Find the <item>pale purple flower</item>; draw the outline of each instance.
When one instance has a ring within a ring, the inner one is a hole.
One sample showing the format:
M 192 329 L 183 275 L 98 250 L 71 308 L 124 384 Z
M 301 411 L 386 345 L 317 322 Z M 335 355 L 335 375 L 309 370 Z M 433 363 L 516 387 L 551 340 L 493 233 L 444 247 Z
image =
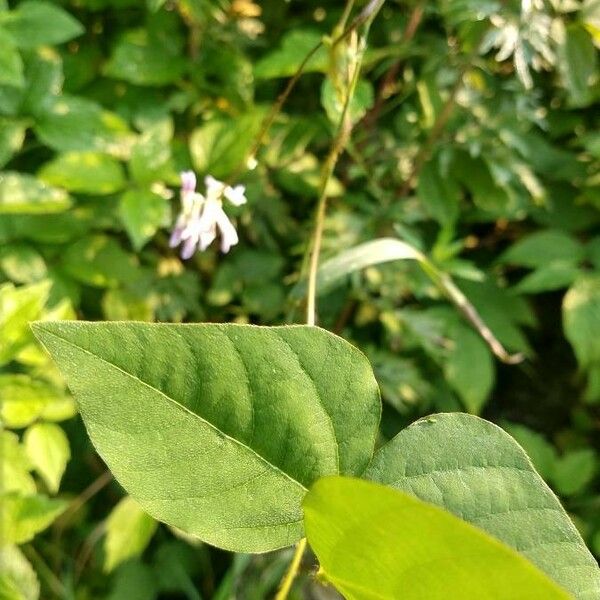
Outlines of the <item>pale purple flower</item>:
M 181 196 L 182 210 L 178 217 L 170 239 L 170 247 L 181 245 L 181 257 L 188 260 L 197 249 L 204 251 L 216 238 L 220 233 L 221 243 L 221 251 L 226 254 L 239 240 L 236 230 L 223 208 L 223 198 L 227 199 L 232 205 L 239 206 L 246 202 L 244 186 L 238 185 L 233 188 L 209 175 L 205 178 L 206 196 L 195 191 L 196 183 L 196 178 L 193 172 L 189 171 L 181 173 Z

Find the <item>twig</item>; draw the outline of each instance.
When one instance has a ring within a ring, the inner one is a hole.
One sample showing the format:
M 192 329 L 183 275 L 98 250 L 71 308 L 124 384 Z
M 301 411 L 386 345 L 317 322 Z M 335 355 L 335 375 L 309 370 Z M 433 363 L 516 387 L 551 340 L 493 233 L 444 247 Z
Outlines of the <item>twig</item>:
M 280 587 L 275 597 L 275 600 L 286 600 L 288 596 L 294 581 L 298 574 L 304 552 L 306 548 L 307 542 L 306 538 L 302 538 L 298 543 L 295 550 L 294 555 L 286 573 L 280 585 Z
M 354 66 L 354 71 L 347 91 L 343 109 L 337 133 L 323 167 L 321 178 L 318 203 L 310 257 L 307 292 L 307 302 L 306 321 L 308 325 L 315 325 L 316 319 L 316 297 L 317 275 L 327 202 L 327 187 L 332 176 L 339 156 L 344 148 L 352 128 L 349 118 L 349 105 L 355 89 L 360 69 L 360 57 Z
M 62 515 L 58 523 L 58 528 L 61 530 L 65 528 L 66 524 L 72 516 L 77 511 L 92 498 L 97 494 L 112 481 L 113 477 L 112 473 L 110 471 L 106 470 L 98 477 L 73 500 Z

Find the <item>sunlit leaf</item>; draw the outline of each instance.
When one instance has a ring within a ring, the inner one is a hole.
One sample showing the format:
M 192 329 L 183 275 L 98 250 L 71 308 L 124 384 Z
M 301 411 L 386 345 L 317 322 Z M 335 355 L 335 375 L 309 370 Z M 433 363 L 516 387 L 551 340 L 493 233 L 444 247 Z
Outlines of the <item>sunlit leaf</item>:
M 459 598 L 467 600 L 527 598 L 533 600 L 566 599 L 571 597 L 530 563 L 513 550 L 446 511 L 390 488 L 361 480 L 329 476 L 317 482 L 306 497 L 304 504 L 307 537 L 319 560 L 322 575 L 350 600 L 396 600 L 400 598 L 414 600 L 444 600 L 448 598 Z

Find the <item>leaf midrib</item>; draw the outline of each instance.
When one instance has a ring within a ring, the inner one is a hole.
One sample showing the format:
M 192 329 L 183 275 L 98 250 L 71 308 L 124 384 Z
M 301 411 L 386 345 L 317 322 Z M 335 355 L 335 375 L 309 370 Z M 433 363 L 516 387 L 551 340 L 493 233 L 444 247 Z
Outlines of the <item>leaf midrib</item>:
M 206 425 L 236 445 L 247 450 L 274 471 L 305 491 L 309 491 L 303 484 L 259 454 L 251 447 L 225 433 L 212 423 L 191 410 L 172 398 L 161 390 L 154 387 L 133 374 L 126 371 L 117 365 L 106 359 L 67 339 L 62 336 L 43 327 L 43 325 L 38 325 L 39 329 L 52 336 L 109 366 L 163 397 L 177 408 L 197 420 Z

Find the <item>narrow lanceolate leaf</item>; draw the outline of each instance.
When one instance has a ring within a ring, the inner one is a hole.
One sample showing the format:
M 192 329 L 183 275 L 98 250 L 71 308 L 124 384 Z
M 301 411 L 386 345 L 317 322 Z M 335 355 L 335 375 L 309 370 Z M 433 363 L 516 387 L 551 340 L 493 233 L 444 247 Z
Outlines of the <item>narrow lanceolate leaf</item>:
M 558 500 L 538 474 L 522 448 L 502 429 L 482 419 L 464 414 L 439 414 L 419 421 L 404 430 L 379 450 L 366 473 L 368 478 L 415 495 L 421 499 L 439 505 L 482 529 L 517 550 L 578 599 L 597 600 L 600 596 L 600 569 Z
M 530 600 L 566 600 L 570 597 L 545 575 L 515 551 L 446 511 L 401 492 L 366 481 L 341 477 L 326 477 L 315 484 L 304 501 L 305 521 L 307 537 L 319 560 L 322 574 L 349 600 L 443 600 L 454 598 L 465 600 L 513 600 L 518 598 Z
M 423 261 L 425 257 L 417 250 L 405 242 L 391 238 L 382 238 L 358 245 L 325 262 L 319 269 L 318 276 L 318 287 L 319 293 L 323 293 L 334 286 L 350 274 L 370 266 L 398 260 L 412 260 Z
M 367 359 L 347 342 L 319 328 L 302 326 L 267 328 L 250 326 L 206 324 L 186 325 L 62 322 L 36 322 L 34 332 L 57 362 L 74 394 L 93 443 L 122 485 L 149 515 L 221 547 L 237 551 L 261 552 L 292 544 L 303 535 L 301 502 L 309 485 L 325 474 L 361 474 L 371 458 L 380 412 L 378 389 Z

